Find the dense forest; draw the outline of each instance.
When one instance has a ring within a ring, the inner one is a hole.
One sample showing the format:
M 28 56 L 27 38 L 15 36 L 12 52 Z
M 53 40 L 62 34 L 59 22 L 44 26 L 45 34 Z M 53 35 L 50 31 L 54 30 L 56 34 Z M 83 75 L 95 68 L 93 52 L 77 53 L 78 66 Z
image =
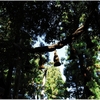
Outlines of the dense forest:
M 35 98 L 60 99 L 74 98 L 79 99 L 99 99 L 100 97 L 100 56 L 100 26 L 100 1 L 61 1 L 57 0 L 58 1 L 14 1 L 16 2 L 10 1 L 5 1 L 7 2 L 1 1 L 0 4 L 0 98 L 7 99 L 21 99 L 30 98 L 37 99 Z M 60 49 L 65 46 L 68 46 L 68 49 L 66 49 L 66 57 L 61 59 L 60 60 L 59 55 L 55 50 Z M 65 83 L 61 78 L 61 74 L 58 68 L 62 63 L 64 66 L 64 74 L 66 78 Z M 50 62 L 49 56 L 49 52 L 54 52 L 54 62 Z M 37 47 L 33 46 L 37 43 L 39 37 L 42 41 L 39 42 L 39 46 Z

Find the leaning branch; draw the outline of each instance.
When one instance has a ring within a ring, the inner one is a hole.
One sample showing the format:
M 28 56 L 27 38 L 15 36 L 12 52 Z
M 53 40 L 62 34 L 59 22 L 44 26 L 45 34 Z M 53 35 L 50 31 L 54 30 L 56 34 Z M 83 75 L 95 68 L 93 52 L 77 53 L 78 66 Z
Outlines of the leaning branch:
M 82 33 L 84 26 L 83 24 L 82 26 L 77 29 L 73 34 L 69 36 L 64 40 L 61 41 L 56 44 L 50 45 L 52 46 L 48 46 L 40 47 L 32 48 L 28 51 L 32 52 L 36 52 L 34 53 L 39 52 L 50 52 L 56 50 L 54 49 L 59 49 L 68 44 L 72 42 L 73 38 L 75 41 L 76 37 L 77 37 Z

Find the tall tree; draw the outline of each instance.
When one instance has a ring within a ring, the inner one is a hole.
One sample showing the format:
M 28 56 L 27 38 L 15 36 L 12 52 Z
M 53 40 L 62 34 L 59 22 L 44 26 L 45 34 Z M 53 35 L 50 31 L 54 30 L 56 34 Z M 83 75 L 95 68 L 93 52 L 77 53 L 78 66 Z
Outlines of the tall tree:
M 64 96 L 64 86 L 63 88 L 64 81 L 62 79 L 61 74 L 59 69 L 53 66 L 52 65 L 49 69 L 48 67 L 46 79 L 45 93 L 47 94 L 49 100 L 50 99 L 62 99 Z
M 86 34 L 81 35 L 81 37 L 69 44 L 69 55 L 70 55 L 68 60 L 71 60 L 68 62 L 70 63 L 66 65 L 65 76 L 66 74 L 66 83 L 70 86 L 68 87 L 76 87 L 75 92 L 74 90 L 72 97 L 79 98 L 99 98 L 99 93 L 93 91 L 99 91 L 99 87 L 98 85 L 99 83 L 97 77 L 99 76 L 94 76 L 97 74 L 95 70 L 96 70 L 95 65 L 96 62 L 98 62 L 97 57 L 99 49 L 98 44 L 99 46 L 99 38 L 98 34 L 99 28 L 98 29 L 99 21 L 95 20 L 94 21 L 94 17 L 96 19 L 98 15 L 97 12 L 98 10 L 99 12 L 98 6 L 98 2 L 97 2 L 92 3 L 91 1 L 89 8 L 90 12 L 91 10 L 92 18 L 91 16 L 88 18 L 93 19 L 90 23 L 89 21 L 88 30 L 85 30 L 85 32 Z M 84 13 L 80 18 L 80 22 L 83 23 L 84 21 L 84 15 L 85 17 Z M 70 97 L 72 93 L 70 93 L 72 91 L 69 91 L 69 92 Z M 69 76 L 67 76 L 68 74 L 69 72 Z M 81 87 L 81 91 L 80 93 L 80 89 Z M 81 86 L 78 86 L 78 85 L 79 84 Z M 90 86 L 88 85 L 93 84 Z M 93 26 L 96 25 L 96 27 Z M 71 73 L 70 71 L 71 68 Z M 74 84 L 73 82 L 74 79 Z M 78 77 L 78 81 L 77 79 Z M 97 89 L 96 87 L 97 85 Z

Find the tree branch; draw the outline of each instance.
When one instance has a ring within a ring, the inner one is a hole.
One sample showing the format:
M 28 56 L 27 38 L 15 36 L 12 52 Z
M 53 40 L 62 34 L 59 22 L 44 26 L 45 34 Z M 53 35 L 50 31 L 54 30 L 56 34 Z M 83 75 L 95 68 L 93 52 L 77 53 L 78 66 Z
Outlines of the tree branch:
M 42 52 L 50 52 L 56 50 L 54 49 L 59 49 L 68 44 L 72 42 L 72 40 L 79 36 L 82 32 L 84 27 L 84 25 L 83 25 L 77 29 L 73 34 L 69 36 L 64 40 L 61 41 L 56 44 L 50 45 L 52 46 L 48 46 L 40 47 L 32 48 L 28 51 L 36 53 L 37 52 L 41 53 Z

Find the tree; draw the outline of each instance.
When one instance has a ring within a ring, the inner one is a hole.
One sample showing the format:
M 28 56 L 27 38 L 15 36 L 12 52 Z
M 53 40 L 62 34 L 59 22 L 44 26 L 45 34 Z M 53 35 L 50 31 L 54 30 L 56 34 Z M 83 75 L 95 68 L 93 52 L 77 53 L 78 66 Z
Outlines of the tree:
M 46 95 L 47 93 L 48 99 L 62 99 L 64 96 L 64 87 L 63 86 L 64 82 L 61 77 L 61 74 L 59 69 L 53 66 L 52 65 L 49 69 L 48 67 L 46 79 L 45 91 Z
M 96 78 L 98 77 L 97 74 L 96 70 L 98 70 L 95 67 L 95 63 L 98 62 L 97 55 L 98 55 L 99 47 L 99 38 L 97 30 L 99 31 L 98 27 L 97 20 L 92 20 L 92 21 L 89 25 L 89 26 L 88 30 L 85 30 L 86 35 L 85 33 L 83 36 L 82 34 L 80 38 L 73 42 L 69 44 L 69 59 L 68 57 L 69 62 L 66 66 L 65 75 L 67 80 L 66 81 L 66 86 L 72 87 L 74 88 L 75 86 L 75 91 L 68 91 L 66 92 L 66 96 L 67 95 L 71 96 L 72 93 L 72 97 L 79 98 L 99 98 L 99 93 L 93 91 L 99 91 L 99 86 L 96 84 L 99 84 L 99 80 Z M 95 8 L 94 12 L 92 8 L 90 9 L 93 11 L 92 13 L 95 18 L 97 18 L 97 14 L 96 11 L 98 10 L 97 5 L 98 7 L 98 3 L 96 1 L 93 5 L 91 2 L 91 4 L 90 8 L 92 6 L 92 4 Z M 83 16 L 81 18 L 80 16 L 80 21 L 84 21 Z M 97 26 L 95 27 L 94 28 L 94 23 Z M 80 92 L 80 87 L 81 89 L 81 95 Z M 92 16 L 91 19 L 94 19 Z M 68 94 L 67 92 L 68 92 L 70 93 Z M 77 79 L 78 77 L 78 81 Z M 97 89 L 96 87 L 97 85 Z
M 5 24 L 6 25 L 2 25 L 1 23 L 2 32 L 1 45 L 2 46 L 1 53 L 1 60 L 3 56 L 4 57 L 6 58 L 3 58 L 4 62 L 2 60 L 1 64 L 2 62 L 4 67 L 7 60 L 7 67 L 9 71 L 8 72 L 10 73 L 8 73 L 6 82 L 9 82 L 9 84 L 6 83 L 5 93 L 4 97 L 6 98 L 10 98 L 9 97 L 11 82 L 12 72 L 15 65 L 15 67 L 17 72 L 16 73 L 15 85 L 14 92 L 14 98 L 18 98 L 18 90 L 20 85 L 19 80 L 20 82 L 21 71 L 24 71 L 29 69 L 29 65 L 31 68 L 31 65 L 29 64 L 29 60 L 33 57 L 35 52 L 37 51 L 37 52 L 42 50 L 37 49 L 36 48 L 34 52 L 33 48 L 31 49 L 30 42 L 31 44 L 30 38 L 33 38 L 34 41 L 31 42 L 34 44 L 36 40 L 36 37 L 41 30 L 39 30 L 43 28 L 42 32 L 45 32 L 46 27 L 44 27 L 46 23 L 44 23 L 44 20 L 48 20 L 46 19 L 49 18 L 48 21 L 50 20 L 51 21 L 47 24 L 50 24 L 51 26 L 52 22 L 55 24 L 57 24 L 50 18 L 54 15 L 56 18 L 56 15 L 53 13 L 55 12 L 51 13 L 51 17 L 49 15 L 44 13 L 45 14 L 40 14 L 41 16 L 38 16 L 39 14 L 39 13 L 43 13 L 43 10 L 42 10 L 39 12 L 35 12 L 34 9 L 34 7 L 36 11 L 39 9 L 45 9 L 45 6 L 40 6 L 41 4 L 46 5 L 47 3 L 48 7 L 48 12 L 46 13 L 50 13 L 51 9 L 54 9 L 56 6 L 57 5 L 56 2 L 45 2 L 45 4 L 42 3 L 44 2 L 33 2 L 33 4 L 32 6 L 30 2 L 15 2 L 17 3 L 11 2 L 2 2 L 1 4 L 1 8 L 2 22 L 2 24 L 4 20 Z M 56 35 L 50 36 L 51 33 L 49 30 L 50 34 L 49 32 L 48 35 L 48 39 L 45 41 L 49 40 L 48 42 L 53 39 L 49 39 L 49 37 L 53 38 L 57 38 L 57 36 Z M 39 29 L 40 26 L 42 26 L 43 27 Z M 6 37 L 7 41 L 4 40 Z M 32 53 L 30 55 L 31 50 L 32 50 Z M 19 16 L 22 14 L 24 16 Z M 44 16 L 42 16 L 42 15 L 46 15 L 46 17 Z M 39 24 L 39 26 L 37 22 L 40 22 Z M 31 9 L 27 8 L 30 7 L 31 7 Z M 34 18 L 31 17 L 34 15 Z M 29 22 L 31 23 L 29 25 L 28 21 Z M 33 26 L 34 26 L 34 28 L 30 27 Z M 59 13 L 58 11 L 55 13 Z M 53 29 L 56 29 L 56 25 L 55 28 Z M 59 7 L 56 8 L 59 9 Z M 7 17 L 7 18 L 5 17 L 6 15 Z M 52 30 L 52 26 L 51 29 L 49 29 Z M 6 34 L 6 35 L 4 34 L 5 32 Z M 42 35 L 41 33 L 40 36 Z M 10 49 L 9 47 L 10 44 Z M 7 22 L 7 26 L 6 24 Z M 35 34 L 34 32 L 35 30 Z M 6 49 L 6 53 L 5 51 Z M 28 54 L 28 58 L 27 56 Z M 6 57 L 7 55 L 7 59 Z M 9 64 L 9 68 L 8 66 Z M 4 19 L 5 18 L 7 19 Z M 41 22 L 42 21 L 42 24 Z M 28 27 L 27 25 L 28 24 Z
M 4 98 L 9 98 L 10 89 L 11 85 L 12 74 L 13 68 L 16 68 L 16 75 L 14 93 L 14 98 L 18 98 L 18 92 L 20 85 L 20 77 L 23 72 L 28 73 L 26 72 L 30 70 L 34 67 L 29 62 L 32 58 L 36 59 L 35 56 L 38 53 L 44 53 L 48 52 L 53 51 L 56 49 L 59 49 L 66 45 L 67 45 L 71 46 L 75 48 L 76 55 L 78 58 L 79 64 L 81 67 L 81 72 L 84 77 L 84 81 L 86 77 L 83 75 L 85 74 L 86 76 L 87 69 L 83 66 L 84 62 L 83 63 L 84 59 L 83 55 L 85 54 L 87 56 L 85 60 L 90 63 L 90 59 L 92 60 L 92 58 L 95 54 L 96 57 L 95 51 L 91 51 L 90 47 L 92 50 L 96 49 L 97 51 L 99 50 L 99 46 L 98 45 L 100 36 L 99 33 L 99 21 L 100 23 L 99 16 L 99 2 L 80 2 L 66 1 L 68 2 L 62 1 L 63 2 L 57 1 L 49 1 L 45 2 L 43 1 L 39 2 L 35 1 L 31 2 L 23 1 L 25 2 L 14 2 L 8 1 L 6 2 L 1 2 L 0 7 L 1 21 L 0 25 L 1 29 L 1 33 L 0 44 L 1 45 L 0 52 L 0 62 L 3 75 L 5 70 L 9 70 L 6 72 L 8 72 L 7 77 L 5 76 L 6 85 L 5 89 L 5 93 Z M 35 49 L 34 44 L 36 43 L 37 39 L 38 35 L 39 36 L 43 39 L 45 43 L 50 43 L 54 44 L 50 46 L 44 46 L 36 47 Z M 83 47 L 79 46 L 80 48 L 77 48 L 76 44 L 79 45 L 84 44 L 82 43 L 86 43 L 82 46 L 85 47 L 84 52 L 81 49 L 79 49 Z M 88 59 L 89 55 L 84 53 L 91 52 L 91 58 L 89 58 Z M 86 81 L 84 85 L 87 89 L 86 83 L 90 81 Z M 56 44 L 54 41 L 56 40 L 60 41 Z M 94 65 L 95 62 L 91 62 L 91 66 Z M 97 44 L 95 44 L 95 41 L 91 41 L 93 40 L 97 40 Z M 85 98 L 89 98 L 89 95 L 86 95 Z M 39 74 L 35 70 L 34 77 L 36 72 L 37 74 L 35 75 Z M 94 72 L 94 69 L 92 69 L 92 72 Z M 97 36 L 99 38 L 94 38 Z M 33 68 L 37 69 L 37 67 Z M 77 43 L 80 42 L 80 44 Z M 9 82 L 9 84 L 6 83 Z M 72 54 L 74 53 L 69 53 Z M 84 70 L 85 72 L 82 71 Z

